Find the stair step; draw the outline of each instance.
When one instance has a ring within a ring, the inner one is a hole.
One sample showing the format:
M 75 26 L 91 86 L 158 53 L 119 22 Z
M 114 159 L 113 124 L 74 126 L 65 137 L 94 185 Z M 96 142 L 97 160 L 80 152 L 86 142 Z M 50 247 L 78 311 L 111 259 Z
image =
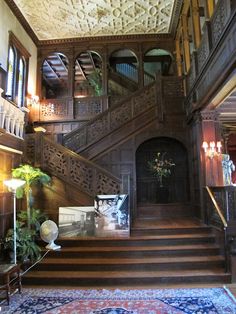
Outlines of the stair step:
M 189 255 L 198 256 L 215 255 L 219 254 L 219 247 L 214 244 L 195 244 L 193 245 L 178 245 L 156 246 L 136 246 L 130 247 L 126 246 L 122 247 L 111 247 L 107 246 L 103 247 L 63 247 L 59 250 L 54 251 L 50 251 L 48 256 L 66 258 L 74 257 L 91 258 L 89 257 L 97 258 L 101 257 L 107 258 L 111 256 L 118 258 L 119 257 L 125 258 L 126 257 L 137 257 L 135 258 L 146 256 L 144 257 L 157 256 L 183 256 Z M 45 252 L 45 249 L 42 250 Z
M 208 228 L 204 227 L 198 228 L 200 227 L 188 228 L 177 228 L 179 227 L 173 228 L 160 228 L 157 226 L 153 227 L 155 226 L 150 225 L 149 229 L 145 226 L 139 227 L 135 227 L 135 226 L 131 228 L 131 237 L 139 236 L 154 235 L 152 236 L 159 235 L 164 235 L 179 234 L 177 235 L 184 234 L 211 234 L 211 230 Z
M 39 285 L 45 284 L 47 282 L 52 285 L 88 286 L 100 286 L 122 284 L 128 285 L 149 284 L 184 283 L 192 282 L 197 283 L 205 282 L 212 283 L 220 282 L 221 283 L 230 282 L 230 274 L 226 273 L 218 269 L 212 269 L 210 270 L 182 270 L 178 271 L 174 270 L 162 271 L 118 271 L 120 272 L 112 271 L 105 271 L 101 272 L 89 271 L 68 271 L 58 272 L 46 271 L 28 272 L 23 278 L 23 284 L 34 284 L 35 281 Z
M 104 258 L 92 259 L 86 258 L 88 259 L 74 258 L 69 258 L 65 260 L 63 259 L 51 258 L 45 259 L 40 263 L 43 264 L 59 264 L 63 265 L 78 264 L 119 264 L 151 264 L 155 263 L 159 264 L 166 263 L 174 263 L 197 262 L 204 262 L 219 261 L 223 261 L 224 259 L 222 256 L 218 255 L 214 256 L 208 256 L 192 257 L 193 256 L 186 257 L 180 257 L 168 258 L 170 257 L 146 258 L 147 257 L 133 259 L 133 258 L 120 259 L 114 258 L 106 259 Z
M 120 238 L 116 239 L 112 238 L 80 238 L 81 239 L 75 238 L 59 238 L 57 242 L 62 246 L 66 246 L 75 245 L 75 243 L 78 243 L 78 246 L 104 246 L 104 243 L 108 243 L 106 244 L 113 247 L 126 246 L 140 246 L 147 245 L 145 246 L 172 244 L 172 243 L 179 244 L 189 243 L 189 242 L 197 244 L 198 243 L 211 243 L 215 241 L 215 236 L 212 234 L 205 233 L 207 234 L 190 234 L 182 234 L 160 235 L 153 235 L 139 236 Z
M 104 271 L 109 270 L 111 271 L 128 270 L 132 271 L 137 270 L 152 270 L 183 269 L 208 269 L 214 267 L 224 267 L 224 257 L 217 255 L 219 256 L 175 257 L 154 257 L 156 258 L 143 256 L 143 258 L 107 258 L 90 259 L 78 258 L 69 258 L 65 259 L 49 258 L 45 259 L 36 266 L 35 270 L 63 271 L 69 268 L 70 270 L 91 271 Z

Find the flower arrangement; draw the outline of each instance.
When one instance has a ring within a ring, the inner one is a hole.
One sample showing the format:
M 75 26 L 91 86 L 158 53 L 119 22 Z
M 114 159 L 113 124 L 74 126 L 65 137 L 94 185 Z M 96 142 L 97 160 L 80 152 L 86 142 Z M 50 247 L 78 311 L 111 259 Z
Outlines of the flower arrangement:
M 159 181 L 161 188 L 163 185 L 163 177 L 167 177 L 171 175 L 171 168 L 175 166 L 175 164 L 171 159 L 167 159 L 165 158 L 166 154 L 166 152 L 160 153 L 162 152 L 157 152 L 155 158 L 151 161 L 148 162 L 149 168 L 152 173 L 156 176 L 158 181 Z

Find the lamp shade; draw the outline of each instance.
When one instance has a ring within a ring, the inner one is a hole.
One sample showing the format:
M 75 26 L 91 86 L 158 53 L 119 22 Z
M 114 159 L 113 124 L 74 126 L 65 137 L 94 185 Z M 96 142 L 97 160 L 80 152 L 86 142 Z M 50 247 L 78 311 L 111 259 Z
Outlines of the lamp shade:
M 4 185 L 5 185 L 11 190 L 16 191 L 16 189 L 24 185 L 25 183 L 25 181 L 24 180 L 12 178 L 13 179 L 5 180 L 4 181 Z

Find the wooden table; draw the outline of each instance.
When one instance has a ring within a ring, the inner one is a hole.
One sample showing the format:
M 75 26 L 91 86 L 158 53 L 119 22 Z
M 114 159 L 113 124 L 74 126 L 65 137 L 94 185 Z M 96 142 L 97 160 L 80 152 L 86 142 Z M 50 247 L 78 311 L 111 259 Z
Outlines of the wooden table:
M 6 299 L 9 306 L 10 299 L 10 295 L 11 291 L 12 290 L 16 287 L 15 286 L 13 288 L 13 284 L 16 283 L 16 286 L 18 289 L 19 293 L 21 293 L 21 284 L 20 269 L 20 265 L 14 264 L 0 264 L 0 290 L 5 290 L 6 292 Z

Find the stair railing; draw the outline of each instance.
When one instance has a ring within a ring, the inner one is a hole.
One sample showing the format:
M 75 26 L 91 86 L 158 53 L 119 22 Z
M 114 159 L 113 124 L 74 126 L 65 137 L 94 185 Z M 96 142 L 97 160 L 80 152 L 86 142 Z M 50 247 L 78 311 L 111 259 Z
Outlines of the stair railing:
M 224 247 L 225 265 L 225 272 L 228 272 L 229 270 L 229 258 L 227 248 L 227 229 L 228 225 L 226 220 L 221 209 L 220 208 L 211 190 L 207 185 L 206 188 L 206 189 L 212 203 L 214 207 L 214 213 L 218 215 L 217 216 L 220 220 L 222 226 L 223 224 L 224 238 Z M 208 225 L 210 221 L 210 215 L 208 210 L 207 212 L 207 221 Z
M 75 187 L 93 197 L 94 197 L 98 194 L 119 194 L 122 188 L 121 179 L 113 175 L 106 170 L 92 162 L 73 152 L 61 145 L 55 142 L 40 132 L 33 134 L 28 134 L 26 138 L 27 143 L 25 155 L 27 156 L 27 160 L 34 161 L 35 165 L 40 167 L 44 170 L 49 172 L 50 174 L 59 178 L 65 182 Z
M 89 121 L 81 127 L 75 129 L 66 135 L 64 136 L 63 143 L 64 145 L 73 151 L 79 152 L 86 147 L 93 144 L 102 138 L 106 136 L 116 130 L 129 121 L 145 112 L 147 110 L 155 106 L 160 102 L 160 98 L 162 97 L 160 89 L 160 81 L 158 81 L 145 87 L 141 90 L 139 90 L 131 95 L 128 96 L 124 99 L 95 117 Z

